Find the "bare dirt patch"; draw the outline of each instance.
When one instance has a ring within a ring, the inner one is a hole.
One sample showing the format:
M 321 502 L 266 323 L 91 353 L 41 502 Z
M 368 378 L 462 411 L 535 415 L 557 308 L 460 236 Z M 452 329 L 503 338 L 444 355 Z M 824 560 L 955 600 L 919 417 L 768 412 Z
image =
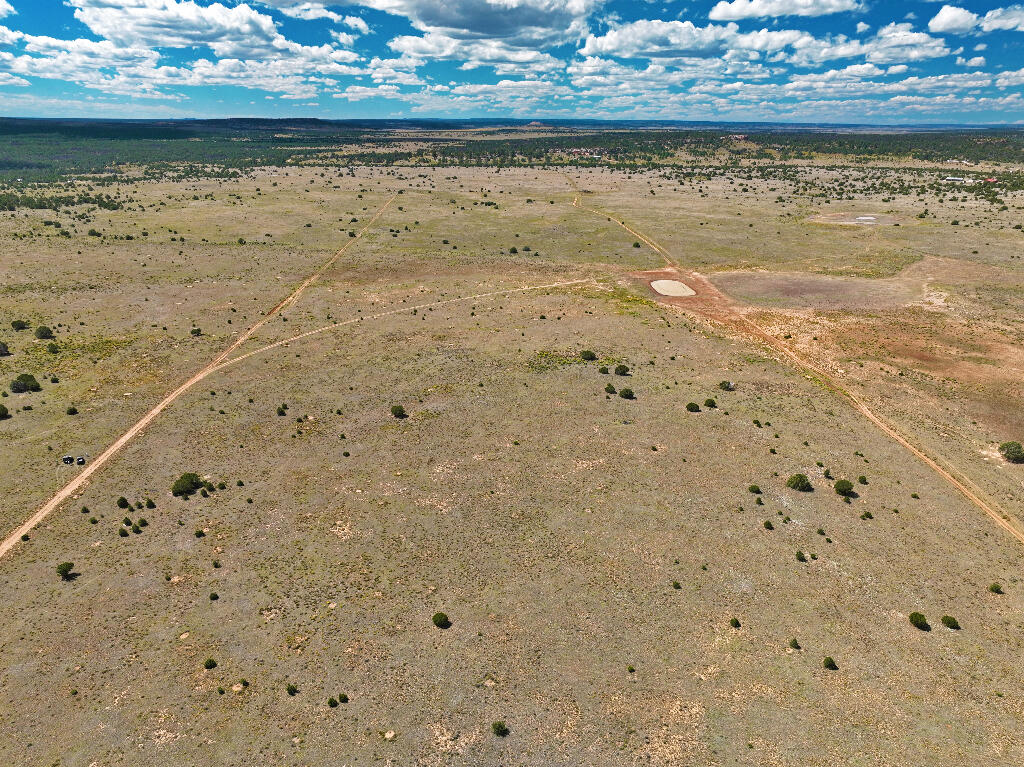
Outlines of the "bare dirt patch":
M 837 213 L 818 214 L 806 219 L 812 223 L 854 226 L 866 226 L 893 225 L 901 222 L 896 216 L 884 214 L 860 212 L 841 212 Z
M 687 297 L 697 295 L 695 291 L 683 282 L 678 280 L 669 280 L 661 279 L 650 282 L 650 287 L 657 293 L 664 296 L 681 297 Z
M 920 278 L 903 276 L 891 279 L 871 279 L 817 275 L 794 272 L 723 272 L 711 276 L 712 283 L 734 298 L 754 305 L 796 309 L 882 309 L 902 306 L 925 299 L 925 282 Z

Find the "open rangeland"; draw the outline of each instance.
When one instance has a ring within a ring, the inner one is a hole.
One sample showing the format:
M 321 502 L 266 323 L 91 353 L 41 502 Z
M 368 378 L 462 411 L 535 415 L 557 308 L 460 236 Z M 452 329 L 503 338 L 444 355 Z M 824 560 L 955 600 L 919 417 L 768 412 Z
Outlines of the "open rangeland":
M 774 181 L 713 176 L 685 182 L 653 169 L 339 166 L 331 163 L 257 169 L 235 178 L 133 178 L 118 187 L 131 204 L 57 231 L 52 210 L 0 213 L 4 386 L 28 372 L 41 390 L 4 396 L 0 582 L 0 763 L 44 765 L 651 765 L 1020 764 L 1024 759 L 1022 471 L 995 448 L 1023 432 L 1021 326 L 1024 289 L 1016 206 L 968 220 L 957 202 L 904 200 L 807 201 Z M 174 482 L 192 472 L 201 480 L 190 495 L 172 495 Z M 874 225 L 836 226 L 851 214 L 877 217 Z M 813 490 L 786 486 L 802 473 Z

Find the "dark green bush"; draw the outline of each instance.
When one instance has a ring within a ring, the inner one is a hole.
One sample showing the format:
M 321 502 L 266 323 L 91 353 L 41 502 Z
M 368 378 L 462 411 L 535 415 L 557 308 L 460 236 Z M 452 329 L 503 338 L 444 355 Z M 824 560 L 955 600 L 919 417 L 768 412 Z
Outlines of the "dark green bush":
M 208 670 L 212 670 L 212 669 L 217 667 L 217 663 L 213 658 L 208 658 L 204 663 L 204 668 Z
M 807 562 L 807 558 L 805 554 L 799 549 L 796 553 L 796 557 L 797 561 L 803 563 Z
M 338 706 L 339 704 L 337 700 L 333 697 L 330 697 L 327 702 L 329 707 L 334 708 Z
M 693 413 L 700 412 L 700 408 L 698 404 L 694 402 L 686 403 L 685 409 L 689 412 Z
M 174 496 L 183 497 L 189 497 L 205 485 L 203 481 L 196 473 L 189 472 L 183 474 L 173 483 L 171 491 Z
M 996 582 L 991 584 L 988 588 L 991 593 L 996 594 L 1004 594 L 1003 590 L 1000 584 Z
M 922 631 L 931 631 L 931 627 L 922 613 L 918 612 L 913 612 L 909 614 L 909 621 L 914 627 Z
M 71 578 L 74 565 L 73 562 L 62 562 L 56 566 L 56 571 L 62 580 L 70 580 Z
M 51 354 L 55 354 L 59 353 L 60 349 L 58 345 L 54 342 L 52 342 L 47 345 L 47 351 Z
M 393 416 L 398 419 L 403 419 L 407 417 L 407 413 L 402 405 L 392 405 L 390 411 Z
M 712 398 L 707 398 L 704 402 L 704 406 L 710 409 L 714 409 L 717 408 L 717 402 Z
M 1 404 L 0 405 L 0 420 L 6 419 L 10 417 L 9 411 L 7 407 Z
M 604 391 L 609 394 L 615 394 L 617 391 L 614 385 L 609 382 L 604 388 Z
M 841 496 L 848 497 L 853 494 L 853 484 L 848 480 L 842 479 L 835 482 L 834 489 L 837 494 Z
M 24 373 L 17 376 L 12 382 L 10 386 L 10 391 L 14 393 L 37 392 L 41 391 L 41 386 L 32 374 Z
M 432 617 L 433 624 L 438 628 L 443 629 L 447 629 L 452 625 L 451 622 L 446 614 L 442 612 L 437 612 Z
M 507 736 L 510 732 L 504 721 L 494 721 L 491 726 L 492 732 L 495 736 L 503 738 Z
M 627 387 L 623 387 L 619 392 L 619 396 L 624 399 L 631 400 L 635 399 L 635 395 L 632 389 Z
M 786 483 L 789 488 L 803 492 L 808 492 L 814 489 L 813 488 L 808 478 L 805 474 L 799 473 L 790 476 Z
M 759 486 L 755 484 L 751 484 L 748 488 L 748 491 L 753 494 L 761 494 L 761 490 Z
M 999 447 L 999 451 L 1008 462 L 1015 463 L 1024 463 L 1024 448 L 1019 441 L 1013 441 L 1002 443 Z
M 942 624 L 946 627 L 957 632 L 961 627 L 956 618 L 948 615 L 944 615 L 941 619 Z
M 800 650 L 801 646 L 796 638 L 792 638 L 789 643 L 789 648 L 796 650 Z
M 741 624 L 737 617 L 732 617 L 729 622 L 729 624 L 732 628 L 737 629 L 741 627 Z
M 54 334 L 49 326 L 41 325 L 35 329 L 34 334 L 37 339 L 46 340 L 54 338 Z
M 0 356 L 10 356 L 10 351 L 8 345 L 4 342 L 0 341 Z
M 614 375 L 624 376 L 628 375 L 629 369 L 627 365 L 623 364 L 617 364 L 614 369 Z
M 831 656 L 826 656 L 823 661 L 823 669 L 834 671 L 838 670 L 838 666 L 834 660 Z
M 735 387 L 734 382 L 726 381 L 722 381 L 718 384 L 718 388 L 724 391 L 733 391 Z
M 18 319 L 20 320 L 13 320 L 11 323 L 11 327 L 16 331 L 20 331 L 28 328 L 29 324 L 27 321 Z
M 774 530 L 774 526 L 772 522 L 769 520 L 765 520 L 764 523 L 764 527 L 765 529 L 770 531 Z
M 585 361 L 596 361 L 597 357 L 596 353 L 591 350 L 584 350 L 580 352 L 580 357 Z
M 867 485 L 868 481 L 865 475 L 860 475 L 857 480 L 859 484 L 863 485 Z
M 66 414 L 70 416 L 73 416 L 78 414 L 78 409 L 74 406 L 69 406 L 66 410 Z
M 291 696 L 295 696 L 299 692 L 299 688 L 293 683 L 288 683 L 285 688 L 288 695 Z
M 131 507 L 130 502 L 123 495 L 117 499 L 116 503 L 117 507 L 123 509 L 127 509 Z

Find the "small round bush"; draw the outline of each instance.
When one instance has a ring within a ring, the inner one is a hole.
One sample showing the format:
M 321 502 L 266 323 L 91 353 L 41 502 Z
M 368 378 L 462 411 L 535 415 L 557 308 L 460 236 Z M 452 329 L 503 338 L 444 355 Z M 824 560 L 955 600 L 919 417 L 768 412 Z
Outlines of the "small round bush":
M 838 666 L 834 660 L 831 656 L 826 656 L 823 661 L 823 667 L 827 670 L 834 671 L 838 670 Z
M 617 364 L 614 369 L 614 374 L 620 376 L 625 376 L 629 374 L 629 369 L 627 365 L 623 364 Z
M 996 582 L 991 584 L 988 588 L 989 591 L 994 594 L 1004 594 L 1003 590 L 1000 584 Z
M 810 492 L 813 488 L 808 478 L 805 474 L 799 473 L 790 476 L 786 483 L 787 487 L 802 492 Z
M 131 505 L 127 499 L 123 495 L 117 499 L 116 504 L 118 508 L 124 509 L 128 509 Z
M 46 340 L 54 338 L 54 334 L 49 326 L 41 325 L 35 329 L 34 334 L 37 339 Z
M 686 411 L 693 413 L 700 412 L 700 408 L 698 404 L 694 402 L 689 402 L 685 407 Z
M 334 708 L 338 706 L 339 704 L 337 700 L 333 697 L 330 697 L 327 702 L 329 707 Z
M 761 494 L 761 490 L 759 486 L 755 484 L 751 484 L 748 488 L 748 491 L 753 494 Z
M 774 526 L 772 522 L 769 520 L 765 520 L 764 523 L 764 528 L 769 531 L 770 531 L 774 530 Z
M 738 618 L 734 617 L 730 619 L 729 624 L 732 628 L 737 629 L 741 627 L 741 624 Z
M 213 658 L 208 658 L 204 663 L 204 668 L 208 670 L 212 670 L 212 669 L 217 667 L 217 663 Z
M 591 350 L 584 350 L 580 352 L 580 357 L 585 361 L 596 361 L 597 357 L 596 353 Z
M 7 407 L 1 404 L 0 405 L 0 420 L 6 419 L 10 417 L 9 411 Z
M 77 415 L 79 411 L 77 409 L 75 406 L 69 406 L 66 410 L 66 414 L 70 416 L 72 416 Z
M 217 592 L 211 592 L 209 596 L 210 601 L 215 601 L 219 600 L 219 596 Z
M 955 617 L 947 615 L 943 615 L 941 619 L 943 625 L 951 630 L 958 631 L 961 627 L 959 623 Z
M 204 486 L 204 482 L 199 475 L 193 472 L 189 472 L 181 475 L 173 484 L 171 490 L 174 496 L 187 498 Z
M 1000 444 L 999 451 L 1008 462 L 1015 463 L 1024 463 L 1024 448 L 1019 441 L 1011 441 Z
M 627 387 L 623 387 L 619 392 L 619 396 L 624 399 L 631 400 L 635 399 L 635 395 L 632 389 Z
M 834 487 L 835 492 L 840 496 L 849 497 L 853 492 L 853 484 L 848 480 L 842 479 L 835 482 Z
M 56 566 L 56 571 L 62 580 L 70 580 L 74 566 L 73 562 L 62 562 Z
M 805 554 L 800 549 L 796 553 L 796 561 L 803 563 L 807 562 L 807 558 Z
M 718 384 L 718 388 L 724 391 L 733 391 L 735 387 L 733 382 L 729 381 L 722 381 Z
M 614 385 L 609 383 L 604 387 L 604 391 L 609 394 L 613 394 L 618 393 Z
M 123 527 L 119 528 L 119 533 L 120 537 L 128 537 L 129 534 L 127 529 Z
M 299 688 L 293 683 L 288 683 L 285 688 L 288 695 L 291 696 L 295 696 L 299 692 Z
M 397 419 L 403 419 L 407 417 L 407 413 L 402 405 L 393 405 L 390 410 L 392 415 Z
M 507 736 L 510 732 L 504 721 L 494 721 L 491 726 L 492 732 L 495 736 L 503 738 Z
M 789 647 L 794 650 L 800 650 L 801 646 L 796 638 L 792 638 L 789 642 Z
M 865 475 L 860 475 L 857 480 L 859 484 L 863 485 L 867 485 L 868 481 Z
M 714 409 L 717 408 L 717 402 L 712 398 L 707 398 L 704 402 L 704 406 L 710 409 Z
M 349 696 L 344 693 L 339 694 L 337 698 L 339 703 L 343 704 L 347 704 L 349 701 Z
M 451 622 L 446 614 L 442 612 L 437 612 L 432 617 L 432 621 L 435 626 L 440 629 L 447 629 L 452 625 Z
M 909 614 L 909 621 L 914 627 L 922 631 L 931 631 L 931 627 L 922 613 L 918 612 L 913 612 Z

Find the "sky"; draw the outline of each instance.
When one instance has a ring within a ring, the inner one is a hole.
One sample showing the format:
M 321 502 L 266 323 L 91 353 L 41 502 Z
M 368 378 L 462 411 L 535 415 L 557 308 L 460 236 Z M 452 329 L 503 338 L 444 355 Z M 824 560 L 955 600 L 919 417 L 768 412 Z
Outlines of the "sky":
M 580 118 L 895 124 L 1024 123 L 1024 6 L 993 3 L 865 0 L 345 0 L 0 0 L 0 115 L 15 116 L 135 118 L 253 117 L 388 118 L 403 117 Z

